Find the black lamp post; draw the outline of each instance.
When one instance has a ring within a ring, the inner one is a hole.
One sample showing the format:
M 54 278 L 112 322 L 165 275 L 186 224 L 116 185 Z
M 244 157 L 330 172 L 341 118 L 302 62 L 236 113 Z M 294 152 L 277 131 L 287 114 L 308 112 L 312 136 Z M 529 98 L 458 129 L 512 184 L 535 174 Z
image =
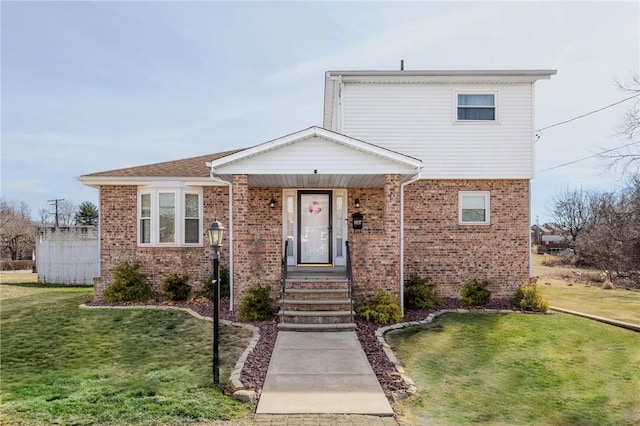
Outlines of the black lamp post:
M 218 347 L 219 335 L 220 290 L 219 275 L 219 251 L 223 237 L 225 228 L 215 219 L 207 228 L 210 245 L 213 249 L 212 259 L 213 269 L 213 278 L 214 292 L 212 301 L 213 307 L 213 380 L 214 386 L 220 386 L 219 371 L 219 351 Z

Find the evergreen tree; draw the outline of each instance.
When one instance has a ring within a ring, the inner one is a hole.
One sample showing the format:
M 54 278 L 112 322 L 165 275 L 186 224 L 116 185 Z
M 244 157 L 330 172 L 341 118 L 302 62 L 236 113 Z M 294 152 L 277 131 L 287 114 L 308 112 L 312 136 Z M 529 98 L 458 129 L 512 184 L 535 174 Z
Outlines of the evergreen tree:
M 78 205 L 78 209 L 75 215 L 75 219 L 76 225 L 87 226 L 98 226 L 98 207 L 94 204 L 90 202 L 86 201 Z

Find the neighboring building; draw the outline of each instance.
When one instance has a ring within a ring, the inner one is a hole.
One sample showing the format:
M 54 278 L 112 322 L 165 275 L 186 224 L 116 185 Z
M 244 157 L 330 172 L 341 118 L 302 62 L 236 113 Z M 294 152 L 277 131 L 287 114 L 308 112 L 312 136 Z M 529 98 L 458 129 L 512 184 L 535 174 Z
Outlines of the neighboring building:
M 114 268 L 121 261 L 138 261 L 157 291 L 163 278 L 172 273 L 189 274 L 191 284 L 199 285 L 211 274 L 210 249 L 205 241 L 207 224 L 217 217 L 228 230 L 221 256 L 228 261 L 232 279 L 232 306 L 237 308 L 247 288 L 255 283 L 270 284 L 278 294 L 283 257 L 292 270 L 343 271 L 349 242 L 356 299 L 366 298 L 380 288 L 401 299 L 404 279 L 414 273 L 433 278 L 442 296 L 458 297 L 462 282 L 474 277 L 491 280 L 494 297 L 510 297 L 529 277 L 529 205 L 530 181 L 534 176 L 534 83 L 555 74 L 553 70 L 521 71 L 331 71 L 326 73 L 323 127 L 311 127 L 247 149 L 81 176 L 80 182 L 100 189 L 101 276 L 96 280 L 96 298 L 100 299 Z M 362 229 L 354 229 L 356 213 L 362 214 Z M 283 254 L 283 241 L 289 241 L 287 252 Z
M 537 252 L 540 254 L 545 253 L 555 254 L 563 251 L 569 248 L 569 233 L 567 229 L 559 225 L 550 223 L 546 223 L 541 226 L 535 225 L 531 226 L 532 234 L 532 239 L 538 246 Z

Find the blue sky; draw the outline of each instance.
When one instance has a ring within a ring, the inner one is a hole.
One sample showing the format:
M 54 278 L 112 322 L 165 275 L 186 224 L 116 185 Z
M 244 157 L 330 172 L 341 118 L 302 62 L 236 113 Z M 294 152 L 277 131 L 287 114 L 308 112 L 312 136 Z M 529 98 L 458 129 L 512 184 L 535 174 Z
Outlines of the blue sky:
M 331 69 L 399 69 L 400 58 L 405 60 L 405 69 L 558 69 L 556 77 L 536 83 L 536 128 L 540 128 L 604 107 L 628 96 L 616 88 L 615 79 L 624 80 L 640 70 L 640 3 L 634 2 L 237 2 L 5 2 L 0 3 L 2 50 L 1 194 L 4 199 L 28 202 L 35 218 L 48 199 L 63 198 L 76 203 L 98 200 L 97 190 L 83 186 L 75 177 L 93 172 L 195 156 L 235 148 L 251 146 L 314 125 L 321 125 L 322 115 L 324 72 Z M 536 169 L 543 170 L 626 143 L 614 130 L 631 101 L 542 133 L 536 148 Z M 597 158 L 538 174 L 532 185 L 532 220 L 546 221 L 551 196 L 567 188 L 611 189 L 622 184 L 618 174 L 604 171 L 604 163 Z

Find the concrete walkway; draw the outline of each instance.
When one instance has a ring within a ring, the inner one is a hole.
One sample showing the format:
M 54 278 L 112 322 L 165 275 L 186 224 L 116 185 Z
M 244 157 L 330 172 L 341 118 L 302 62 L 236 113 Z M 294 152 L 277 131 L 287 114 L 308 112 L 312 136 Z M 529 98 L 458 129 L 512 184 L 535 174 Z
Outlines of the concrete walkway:
M 355 332 L 297 332 L 279 331 L 258 404 L 256 414 L 352 414 L 384 416 L 393 416 L 393 411 L 368 361 Z

